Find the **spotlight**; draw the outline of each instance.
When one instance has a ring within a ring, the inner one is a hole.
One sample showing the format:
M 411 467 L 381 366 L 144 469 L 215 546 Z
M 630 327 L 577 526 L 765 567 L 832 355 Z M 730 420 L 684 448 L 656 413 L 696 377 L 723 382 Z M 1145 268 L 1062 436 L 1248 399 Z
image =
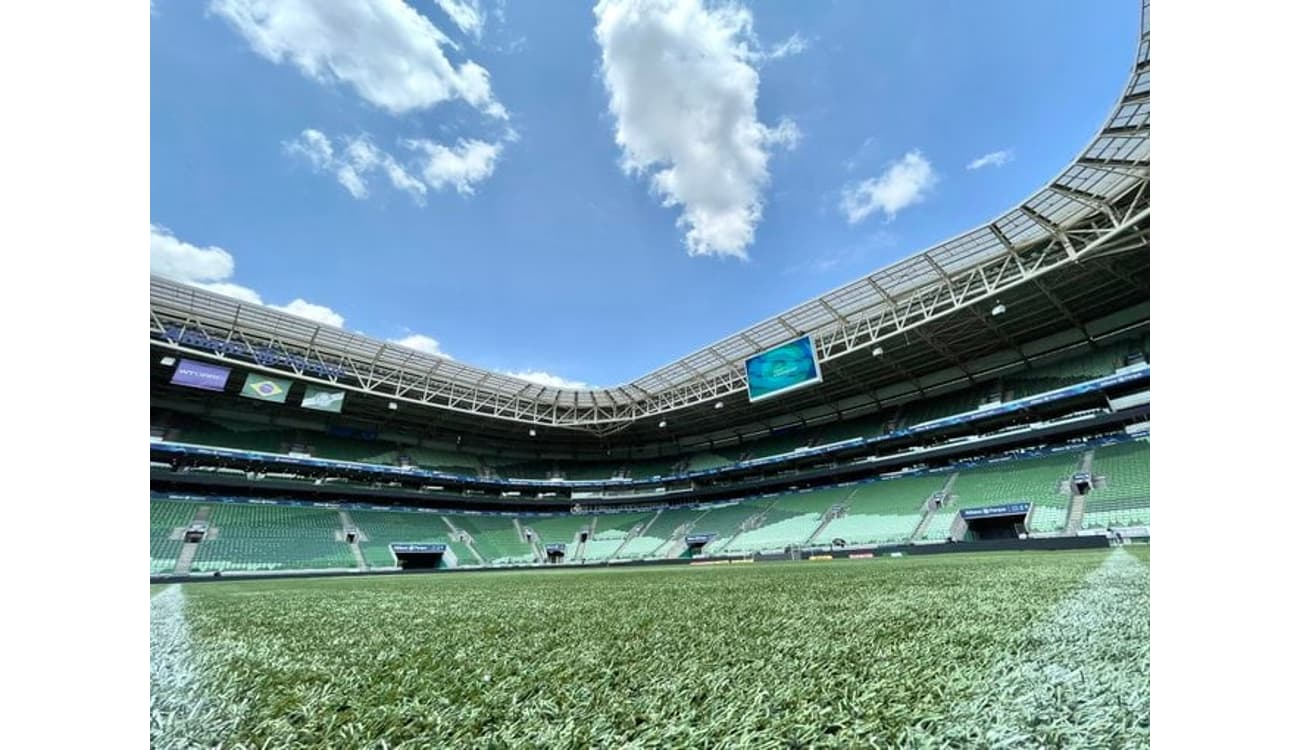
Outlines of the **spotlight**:
M 528 432 L 529 436 L 531 437 L 535 437 L 537 433 L 535 429 L 534 428 L 530 428 Z
M 873 356 L 878 357 L 883 355 L 884 351 L 882 347 L 878 346 L 871 351 Z
M 717 409 L 722 409 L 724 405 L 722 401 L 719 401 L 715 403 L 714 408 Z
M 390 401 L 389 403 L 388 401 L 387 408 L 390 410 L 397 410 L 399 405 L 395 402 Z
M 660 420 L 658 423 L 658 427 L 661 428 L 665 428 L 667 424 L 666 420 Z
M 1006 312 L 1006 306 L 999 302 L 991 309 L 991 315 L 998 316 Z

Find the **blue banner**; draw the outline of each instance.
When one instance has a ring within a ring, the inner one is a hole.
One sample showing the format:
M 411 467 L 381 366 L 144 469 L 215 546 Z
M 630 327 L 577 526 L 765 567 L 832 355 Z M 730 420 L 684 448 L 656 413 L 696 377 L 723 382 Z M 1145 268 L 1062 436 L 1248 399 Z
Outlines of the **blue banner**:
M 1014 503 L 996 506 L 988 506 L 961 510 L 960 514 L 963 519 L 981 518 L 1027 514 L 1031 507 L 1031 503 Z
M 393 553 L 444 553 L 448 545 L 436 543 L 391 543 L 389 546 Z

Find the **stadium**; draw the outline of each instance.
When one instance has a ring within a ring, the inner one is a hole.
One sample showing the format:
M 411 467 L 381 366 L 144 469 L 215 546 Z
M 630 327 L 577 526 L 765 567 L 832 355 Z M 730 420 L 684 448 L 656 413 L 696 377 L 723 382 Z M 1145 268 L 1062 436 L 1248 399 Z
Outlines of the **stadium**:
M 1150 538 L 1150 111 L 1149 6 L 1145 1 L 1131 76 L 1093 138 L 1039 190 L 992 219 L 615 387 L 581 390 L 542 385 L 156 275 L 150 281 L 150 522 L 152 738 L 156 746 L 611 747 L 1132 747 L 1149 745 L 1148 545 Z

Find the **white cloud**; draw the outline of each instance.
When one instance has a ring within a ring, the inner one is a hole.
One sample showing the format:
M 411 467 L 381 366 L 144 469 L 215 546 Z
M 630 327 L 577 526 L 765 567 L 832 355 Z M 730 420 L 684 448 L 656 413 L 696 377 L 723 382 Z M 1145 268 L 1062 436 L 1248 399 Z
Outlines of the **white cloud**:
M 251 304 L 265 304 L 256 290 L 228 281 L 235 271 L 234 258 L 229 252 L 217 246 L 199 247 L 179 239 L 166 227 L 150 224 L 150 268 L 152 273 L 186 283 Z M 274 308 L 328 325 L 342 327 L 345 318 L 329 308 L 298 298 L 286 305 L 268 305 Z
M 601 0 L 597 5 L 595 34 L 602 51 L 602 73 L 616 127 L 615 138 L 623 153 L 622 167 L 628 174 L 649 174 L 651 189 L 666 205 L 683 208 L 677 224 L 687 230 L 685 239 L 689 254 L 746 257 L 763 209 L 762 192 L 769 179 L 767 163 L 772 145 L 794 145 L 798 130 L 791 121 L 773 130 L 757 121 L 756 104 L 759 75 L 749 63 L 762 57 L 754 51 L 751 13 L 740 5 L 728 4 L 706 9 L 700 0 Z
M 421 153 L 426 157 L 420 171 L 426 183 L 436 191 L 452 185 L 460 194 L 473 194 L 474 184 L 487 178 L 494 172 L 496 160 L 502 148 L 501 144 L 490 144 L 480 140 L 460 140 L 453 149 L 424 139 L 408 139 L 402 143 L 405 147 Z
M 367 135 L 339 137 L 335 142 L 318 130 L 308 129 L 284 144 L 285 154 L 306 159 L 316 172 L 330 172 L 355 199 L 366 199 L 370 193 L 368 179 L 372 172 L 381 171 L 386 175 L 392 186 L 408 194 L 419 205 L 423 205 L 428 189 L 439 190 L 452 186 L 460 194 L 473 194 L 475 184 L 491 176 L 502 148 L 502 144 L 491 144 L 478 140 L 461 140 L 452 148 L 424 139 L 408 139 L 401 142 L 403 146 L 422 155 L 414 163 L 403 165 L 393 156 L 375 145 Z
M 393 114 L 426 109 L 448 100 L 460 99 L 489 116 L 506 118 L 506 110 L 492 95 L 489 71 L 471 60 L 454 67 L 443 52 L 442 46 L 457 47 L 444 33 L 413 8 L 400 0 L 211 0 L 210 9 L 230 23 L 258 54 L 275 63 L 291 62 L 307 77 L 322 83 L 341 82 L 350 86 L 365 100 Z
M 1006 149 L 986 154 L 973 160 L 965 166 L 967 170 L 977 170 L 987 166 L 1000 167 L 1012 160 L 1014 155 L 1010 149 Z
M 802 137 L 802 133 L 794 122 L 787 118 L 782 118 L 776 128 L 767 129 L 765 140 L 769 144 L 783 147 L 789 150 L 794 150 L 798 145 Z
M 336 327 L 343 327 L 344 317 L 325 306 L 310 303 L 300 298 L 296 298 L 287 305 L 270 305 L 272 308 L 320 323 Z
M 441 350 L 440 343 L 435 339 L 426 335 L 420 334 L 411 334 L 399 339 L 389 339 L 389 342 L 428 354 L 452 359 L 452 357 L 445 352 Z
M 150 224 L 150 266 L 153 273 L 188 282 L 212 282 L 228 278 L 234 272 L 234 258 L 229 252 L 217 246 L 199 247 L 176 238 L 166 227 Z
M 562 388 L 574 390 L 590 390 L 594 387 L 582 381 L 571 380 L 541 371 L 528 370 L 517 372 L 508 371 L 504 374 L 551 388 Z
M 195 283 L 195 285 L 212 292 L 237 299 L 244 302 L 261 305 L 263 301 L 257 292 L 247 287 L 227 282 L 216 282 L 214 283 Z
M 779 44 L 773 47 L 766 55 L 767 59 L 774 60 L 778 60 L 790 56 L 798 55 L 807 49 L 810 43 L 797 32 Z
M 478 0 L 435 0 L 436 4 L 460 30 L 477 40 L 481 37 L 484 21 Z
M 923 201 L 937 182 L 937 177 L 929 161 L 917 149 L 907 153 L 902 159 L 891 164 L 882 175 L 864 180 L 855 185 L 847 185 L 842 189 L 840 207 L 850 224 L 856 224 L 877 211 L 882 211 L 890 221 L 899 210 Z

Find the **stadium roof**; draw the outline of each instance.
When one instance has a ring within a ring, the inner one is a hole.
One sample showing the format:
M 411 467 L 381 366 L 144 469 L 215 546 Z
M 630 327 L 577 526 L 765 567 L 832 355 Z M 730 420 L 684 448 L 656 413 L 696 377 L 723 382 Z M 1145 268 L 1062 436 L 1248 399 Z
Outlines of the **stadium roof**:
M 990 323 L 979 311 L 979 303 L 1010 298 L 1020 286 L 1045 294 L 1064 324 L 1083 328 L 1075 313 L 1043 286 L 1044 277 L 1099 258 L 1148 247 L 1150 160 L 1149 0 L 1143 0 L 1139 47 L 1131 76 L 1110 116 L 1076 159 L 1044 187 L 997 218 L 714 343 L 624 385 L 592 390 L 574 390 L 545 386 L 326 325 L 156 276 L 151 278 L 151 336 L 156 346 L 201 354 L 217 351 L 268 371 L 292 371 L 297 377 L 464 413 L 538 425 L 609 433 L 650 417 L 713 402 L 746 390 L 744 363 L 748 357 L 796 337 L 810 333 L 823 364 L 845 357 L 858 358 L 896 337 L 924 339 L 934 359 L 960 365 L 964 354 L 926 334 L 933 322 L 964 309 L 982 321 L 987 335 L 1008 345 L 1017 336 Z M 1136 289 L 1139 285 L 1107 265 L 1101 270 Z

